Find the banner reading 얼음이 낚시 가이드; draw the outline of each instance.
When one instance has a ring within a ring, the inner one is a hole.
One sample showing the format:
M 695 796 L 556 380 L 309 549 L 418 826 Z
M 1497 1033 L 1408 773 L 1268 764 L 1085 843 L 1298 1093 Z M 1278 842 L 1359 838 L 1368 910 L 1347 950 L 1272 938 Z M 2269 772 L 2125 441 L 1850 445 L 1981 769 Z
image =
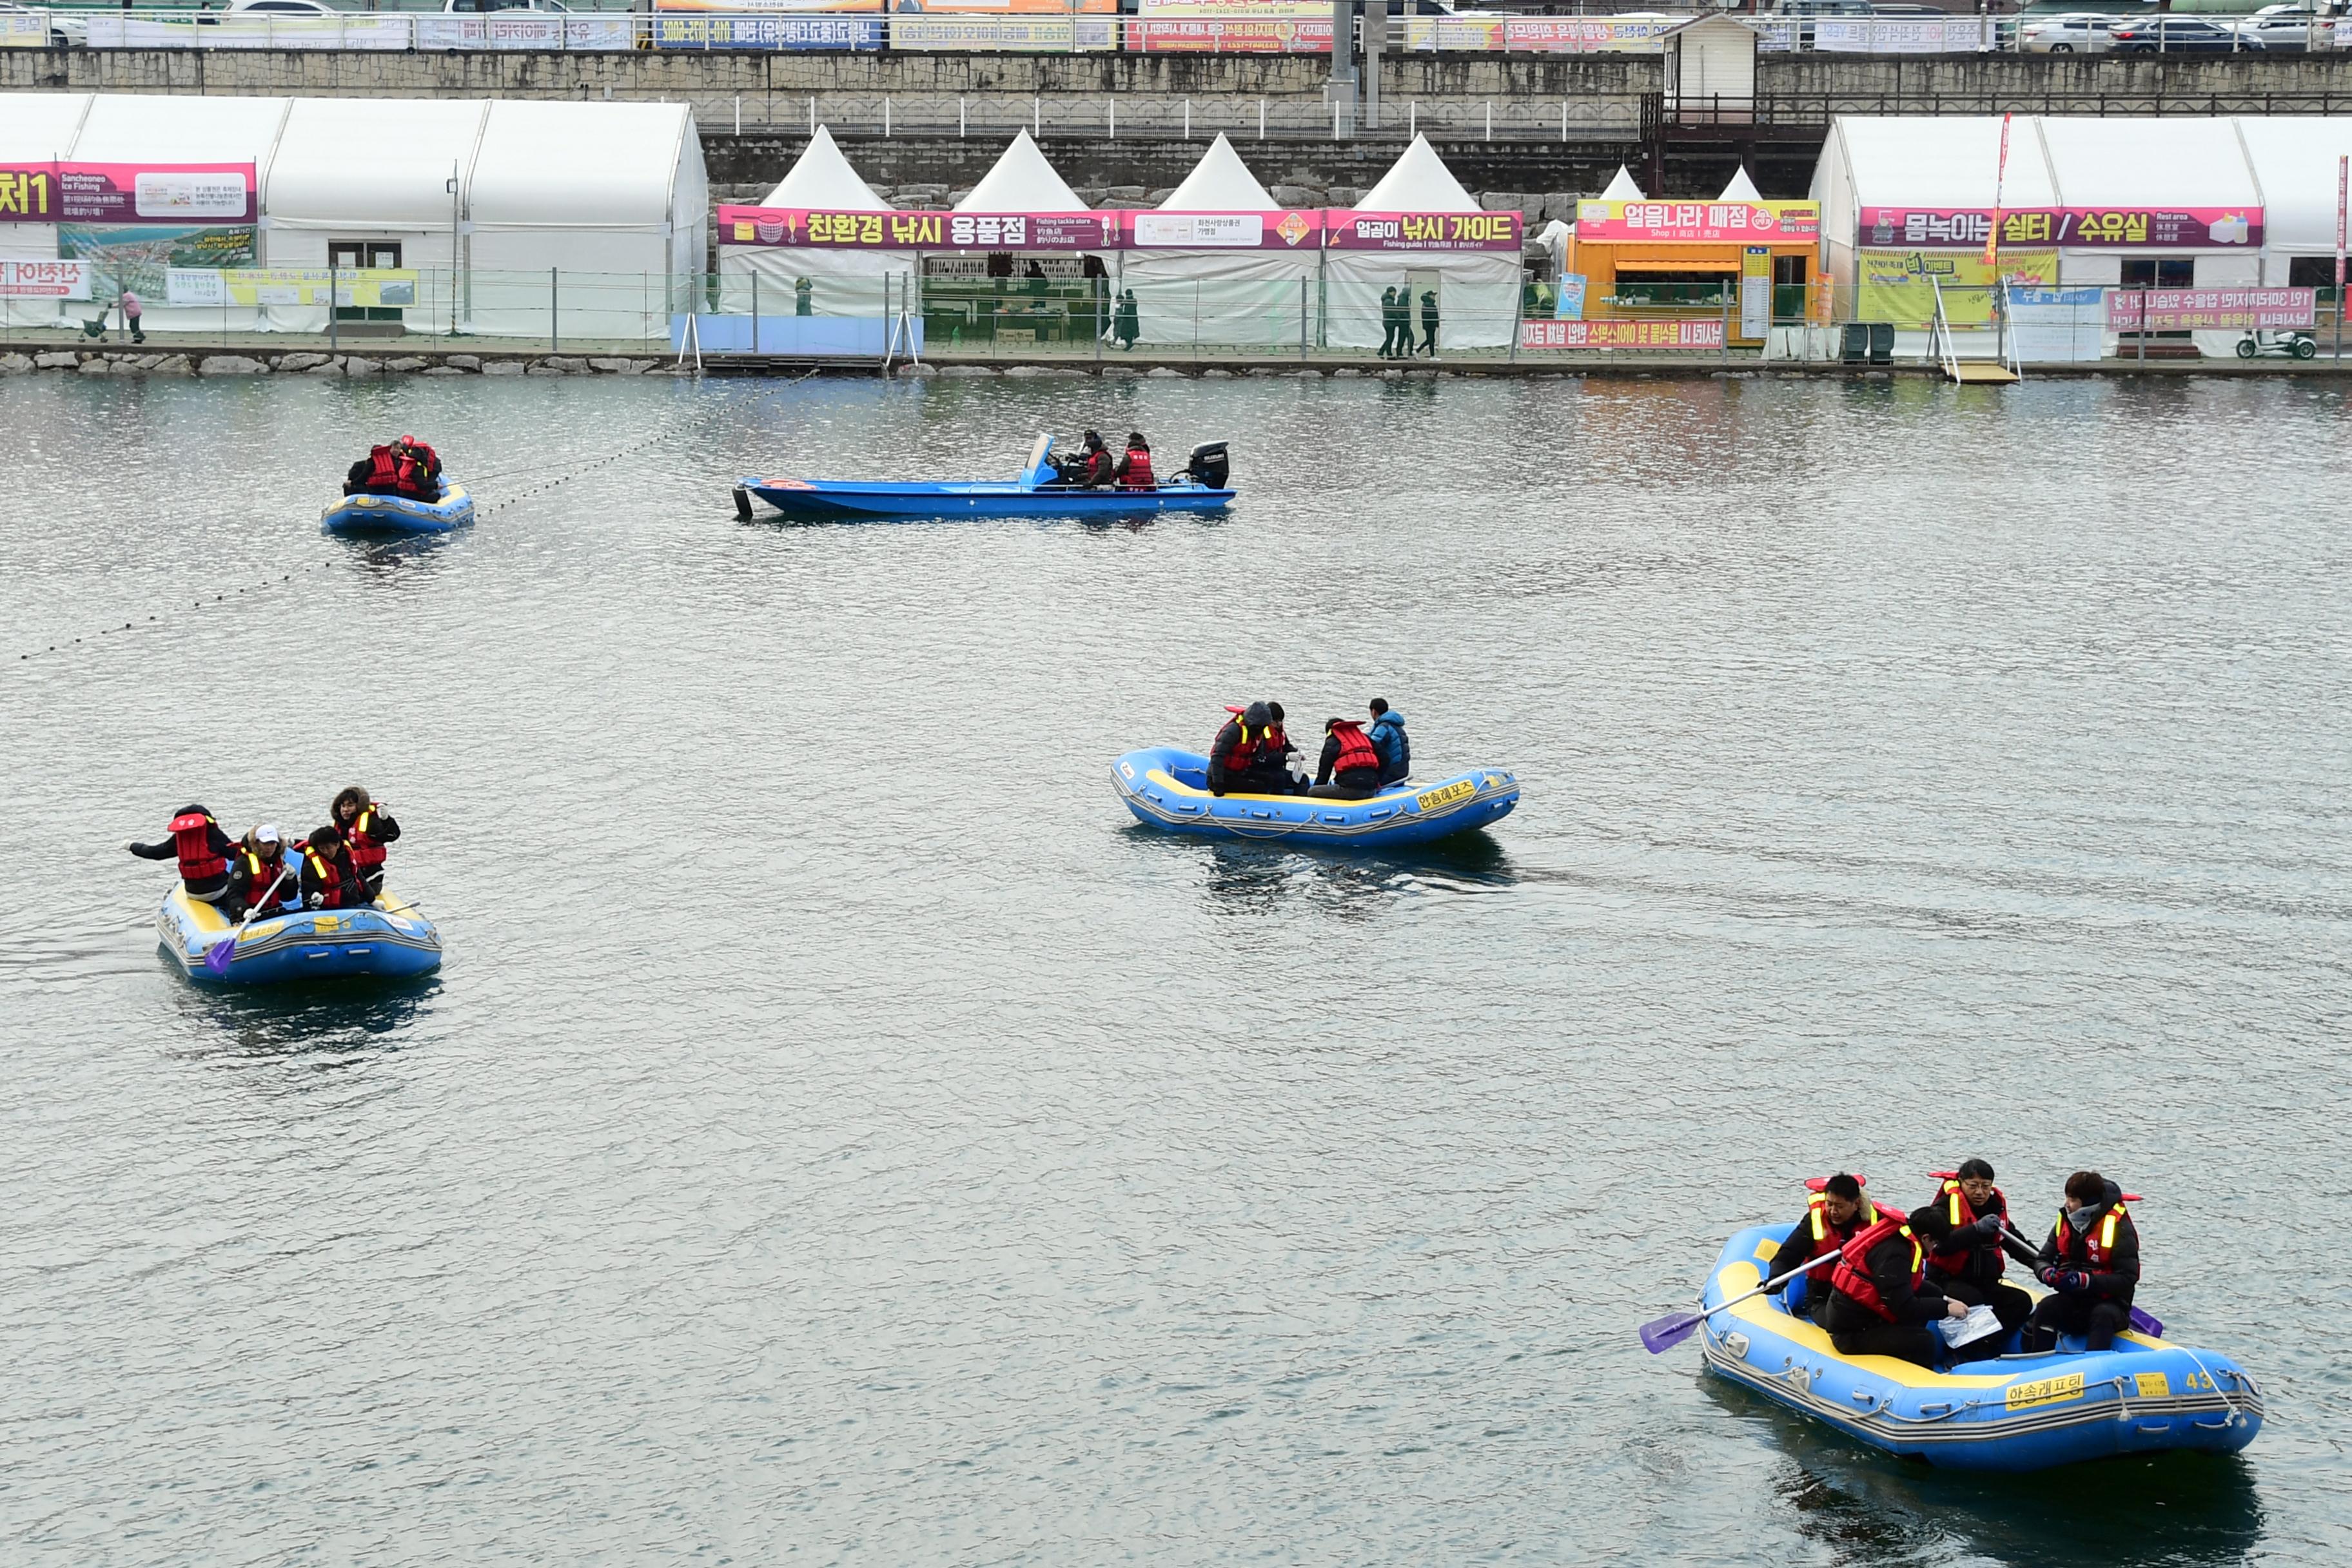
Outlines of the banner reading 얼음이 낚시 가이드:
M 164 303 L 173 307 L 273 306 L 326 306 L 332 289 L 333 303 L 343 308 L 404 308 L 417 305 L 417 273 L 414 269 L 299 268 L 170 268 L 166 276 Z
M 150 300 L 162 301 L 166 298 L 169 272 L 174 268 L 221 268 L 250 266 L 257 258 L 256 229 L 253 226 L 188 226 L 146 225 L 114 226 L 67 225 L 58 227 L 59 256 L 90 262 L 95 275 L 94 289 L 108 298 L 127 289 Z
M 1947 322 L 1957 328 L 1983 327 L 1992 321 L 1997 285 L 2005 279 L 2013 289 L 2047 289 L 2056 286 L 2059 255 L 2053 250 L 2000 252 L 1995 265 L 1988 267 L 1979 252 L 1860 250 L 1853 315 L 1857 321 L 1890 323 L 1907 330 L 1927 328 L 1934 320 L 1939 288 Z

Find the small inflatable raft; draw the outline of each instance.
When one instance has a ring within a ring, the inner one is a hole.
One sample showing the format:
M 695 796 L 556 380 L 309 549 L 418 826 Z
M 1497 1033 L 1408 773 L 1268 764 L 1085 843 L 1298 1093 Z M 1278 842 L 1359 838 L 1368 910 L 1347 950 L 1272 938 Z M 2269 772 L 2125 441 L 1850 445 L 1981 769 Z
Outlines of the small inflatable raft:
M 159 940 L 196 982 L 255 984 L 305 979 L 353 976 L 413 976 L 438 970 L 443 952 L 435 925 L 403 901 L 388 896 L 365 908 L 266 916 L 254 921 L 238 939 L 225 974 L 215 975 L 204 962 L 214 943 L 229 941 L 236 926 L 211 905 L 189 899 L 183 886 L 175 885 L 156 918 Z
M 1520 797 L 1518 782 L 1508 773 L 1484 770 L 1460 774 L 1423 788 L 1400 784 L 1365 800 L 1244 794 L 1211 795 L 1206 788 L 1207 760 L 1200 755 L 1165 747 L 1134 751 L 1117 759 L 1112 769 L 1114 786 L 1139 822 L 1171 831 L 1223 838 L 1276 840 L 1368 847 L 1390 847 L 1426 843 L 1489 825 L 1511 812 Z
M 2027 1472 L 2101 1457 L 2175 1450 L 2235 1452 L 2251 1443 L 2263 1424 L 2263 1399 L 2254 1381 L 2229 1357 L 2126 1331 L 2105 1352 L 2088 1352 L 2078 1337 L 2064 1338 L 2058 1352 L 1979 1360 L 1941 1373 L 1888 1356 L 1842 1357 L 1822 1330 L 1787 1312 L 1776 1296 L 1760 1296 L 1712 1313 L 1703 1326 L 1706 1364 L 1713 1371 L 1891 1454 L 1958 1468 Z M 1790 1226 L 1781 1225 L 1741 1230 L 1728 1240 L 1705 1289 L 1704 1305 L 1713 1308 L 1771 1278 L 1770 1263 Z
M 438 501 L 426 502 L 399 496 L 363 494 L 347 496 L 325 509 L 321 516 L 321 531 L 332 533 L 372 532 L 426 533 L 446 532 L 474 521 L 474 503 L 465 486 L 445 482 L 443 497 Z
M 1236 495 L 1230 484 L 1226 443 L 1210 443 L 1195 448 L 1183 471 L 1150 487 L 1084 488 L 1071 483 L 1051 455 L 1053 437 L 1040 434 L 1020 474 L 1007 481 L 856 481 L 775 477 L 740 478 L 733 492 L 738 518 L 750 521 L 755 496 L 791 519 L 849 521 L 968 518 L 1056 518 L 1112 519 L 1165 512 L 1212 512 L 1227 509 Z

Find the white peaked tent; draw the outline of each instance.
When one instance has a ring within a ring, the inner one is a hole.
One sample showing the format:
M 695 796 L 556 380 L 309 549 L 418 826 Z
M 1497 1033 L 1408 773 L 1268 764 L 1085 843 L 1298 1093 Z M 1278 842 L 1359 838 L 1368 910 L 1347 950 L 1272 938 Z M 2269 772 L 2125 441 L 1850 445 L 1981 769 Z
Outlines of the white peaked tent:
M 1187 221 L 1188 215 L 1270 215 L 1281 209 L 1221 132 L 1188 176 L 1158 208 L 1168 219 L 1139 218 L 1132 248 L 1124 254 L 1119 287 L 1135 294 L 1139 342 L 1161 344 L 1193 342 L 1251 346 L 1297 343 L 1311 306 L 1312 281 L 1319 272 L 1321 257 L 1312 231 L 1305 232 L 1297 247 L 1262 248 L 1259 223 L 1215 224 Z
M 1718 198 L 1719 202 L 1727 204 L 1735 203 L 1761 204 L 1764 199 L 1743 166 L 1737 170 Z
M 1375 348 L 1381 341 L 1381 289 L 1409 282 L 1416 301 L 1413 321 L 1419 331 L 1421 295 L 1435 291 L 1441 310 L 1440 348 L 1503 347 L 1511 342 L 1517 319 L 1523 263 L 1518 253 L 1488 251 L 1416 253 L 1328 249 L 1325 259 L 1327 337 L 1332 346 Z M 1356 204 L 1360 210 L 1378 212 L 1475 212 L 1483 210 L 1423 136 L 1419 135 L 1381 180 Z
M 784 247 L 731 245 L 722 226 L 719 257 L 723 310 L 731 313 L 779 316 L 793 314 L 797 308 L 796 281 L 804 277 L 811 281 L 811 312 L 814 316 L 882 318 L 894 301 L 907 297 L 916 263 L 913 251 L 821 247 Z M 892 210 L 855 171 L 824 126 L 820 125 L 799 160 L 760 205 L 766 207 L 877 212 Z
M 984 213 L 1076 212 L 1087 210 L 1087 205 L 1055 170 L 1025 130 L 1019 132 L 990 171 L 955 207 L 955 211 Z
M 1597 199 L 1606 201 L 1640 201 L 1645 199 L 1644 194 L 1632 176 L 1627 166 L 1621 163 L 1619 171 Z

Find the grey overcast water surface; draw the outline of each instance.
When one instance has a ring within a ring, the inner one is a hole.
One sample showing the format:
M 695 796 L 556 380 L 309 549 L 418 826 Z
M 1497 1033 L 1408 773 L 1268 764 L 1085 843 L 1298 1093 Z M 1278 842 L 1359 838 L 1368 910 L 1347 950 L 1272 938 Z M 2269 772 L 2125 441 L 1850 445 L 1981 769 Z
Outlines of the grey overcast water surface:
M 0 1129 L 0 1560 L 30 1564 L 1004 1563 L 2306 1563 L 2352 1561 L 2344 1047 L 2352 1017 L 2352 545 L 2342 395 L 2305 383 L 1591 382 L 148 381 L 1 381 L 0 1005 L 7 1089 Z M 1731 1227 L 1795 1214 L 1802 1174 L 1849 1166 L 1916 1203 L 1928 1170 L 1983 1153 L 2032 1224 L 2084 1163 L 2146 1194 L 2147 1306 L 2263 1380 L 2271 1426 L 2242 1459 L 2116 1463 L 2022 1479 L 1958 1479 L 1875 1458 L 1637 1345 L 1635 1324 L 1688 1300 Z M 444 922 L 448 964 L 433 983 L 222 995 L 191 987 L 152 940 L 169 871 L 121 853 L 184 801 L 306 828 L 345 782 L 366 783 L 405 824 L 391 879 Z M 1517 771 L 1526 799 L 1489 838 L 1407 860 L 1171 841 L 1128 821 L 1107 774 L 1124 748 L 1208 740 L 1227 701 L 1278 698 L 1303 733 L 1381 693 L 1407 713 L 1423 778 L 1482 763 Z M 742 469 L 899 478 L 1010 474 L 1036 428 L 1150 433 L 1167 468 L 1194 437 L 1232 437 L 1245 501 L 1225 521 L 792 527 L 735 521 L 726 490 Z M 460 537 L 389 549 L 320 537 L 316 511 L 367 437 L 429 437 L 497 509 Z

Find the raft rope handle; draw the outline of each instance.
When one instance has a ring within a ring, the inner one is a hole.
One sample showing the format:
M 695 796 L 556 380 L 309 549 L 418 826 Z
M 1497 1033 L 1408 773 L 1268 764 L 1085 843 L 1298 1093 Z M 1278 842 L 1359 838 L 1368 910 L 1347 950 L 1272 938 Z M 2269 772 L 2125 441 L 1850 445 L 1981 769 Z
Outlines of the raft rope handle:
M 2245 1418 L 2219 1381 L 2205 1365 L 2195 1351 L 2186 1346 L 2174 1346 L 2189 1358 L 2224 1405 L 2229 1416 L 2224 1426 L 2243 1422 Z

